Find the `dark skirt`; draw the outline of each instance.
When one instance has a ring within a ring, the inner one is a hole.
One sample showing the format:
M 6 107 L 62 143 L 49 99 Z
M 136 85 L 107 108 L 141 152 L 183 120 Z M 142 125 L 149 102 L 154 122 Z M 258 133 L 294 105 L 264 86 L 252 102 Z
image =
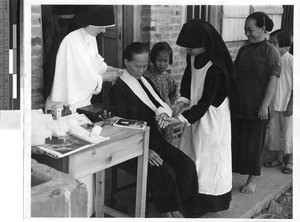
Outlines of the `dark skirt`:
M 261 156 L 265 141 L 266 131 L 268 124 L 269 120 L 251 119 L 240 119 L 233 123 L 232 136 L 232 144 L 233 142 L 232 151 L 232 169 L 234 173 L 238 173 L 246 175 L 253 175 L 257 176 L 261 175 Z
M 180 150 L 172 145 L 164 141 L 161 145 L 156 151 L 163 160 L 163 164 L 158 167 L 148 164 L 148 168 L 147 187 L 149 189 L 151 198 L 153 200 L 156 211 L 160 213 L 173 212 L 171 211 L 183 210 L 183 205 L 190 207 L 191 201 L 191 197 L 196 195 L 198 192 L 198 181 L 195 163 L 185 154 Z M 136 160 L 127 161 L 125 165 L 130 165 L 133 169 L 136 165 Z
M 186 217 L 191 218 L 197 218 L 201 217 L 205 214 L 210 212 L 214 213 L 225 210 L 229 209 L 232 195 L 231 191 L 228 192 L 222 195 L 214 195 L 200 194 L 200 193 L 193 197 L 192 206 L 191 208 L 187 210 Z

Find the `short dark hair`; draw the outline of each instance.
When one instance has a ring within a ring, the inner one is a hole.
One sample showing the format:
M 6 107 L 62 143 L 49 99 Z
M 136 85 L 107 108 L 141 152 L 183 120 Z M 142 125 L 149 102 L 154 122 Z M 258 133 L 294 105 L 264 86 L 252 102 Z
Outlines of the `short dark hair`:
M 133 60 L 133 56 L 137 54 L 149 53 L 147 46 L 141 42 L 134 42 L 132 43 L 126 47 L 123 53 L 123 60 L 128 59 L 126 60 L 131 61 Z
M 166 42 L 159 42 L 157 43 L 156 43 L 153 47 L 151 51 L 150 59 L 152 63 L 153 63 L 155 67 L 156 65 L 156 58 L 158 53 L 162 51 L 167 51 L 169 54 L 169 63 L 170 65 L 173 64 L 173 51 L 169 44 Z
M 273 36 L 277 38 L 279 47 L 281 48 L 282 47 L 287 47 L 291 46 L 291 37 L 288 31 L 289 30 L 283 29 L 279 29 L 275 31 L 269 34 L 271 35 L 269 36 Z

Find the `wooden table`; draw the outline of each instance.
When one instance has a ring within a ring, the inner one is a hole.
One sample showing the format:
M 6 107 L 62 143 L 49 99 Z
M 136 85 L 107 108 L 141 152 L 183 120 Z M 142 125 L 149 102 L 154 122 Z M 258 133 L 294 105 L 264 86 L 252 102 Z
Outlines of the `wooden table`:
M 96 217 L 104 217 L 104 213 L 116 217 L 124 217 L 128 216 L 124 214 L 104 205 L 105 183 L 105 169 L 109 168 L 113 166 L 133 158 L 138 157 L 137 172 L 136 202 L 135 211 L 135 217 L 145 217 L 146 194 L 147 172 L 149 137 L 149 126 L 144 130 L 140 130 L 117 127 L 106 125 L 101 132 L 101 136 L 107 136 L 111 139 L 91 146 L 83 150 L 66 157 L 59 159 L 52 158 L 45 155 L 41 155 L 45 159 L 41 161 L 48 165 L 71 175 L 76 179 L 89 175 L 94 174 L 96 175 L 96 190 L 94 198 L 95 208 L 95 213 Z

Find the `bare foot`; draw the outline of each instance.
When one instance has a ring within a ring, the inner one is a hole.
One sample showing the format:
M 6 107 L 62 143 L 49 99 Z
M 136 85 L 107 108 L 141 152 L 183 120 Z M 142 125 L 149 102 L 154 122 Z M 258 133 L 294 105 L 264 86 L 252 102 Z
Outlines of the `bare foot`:
M 172 216 L 171 212 L 167 212 L 165 213 L 160 213 L 161 217 L 168 218 L 172 218 Z
M 184 218 L 182 214 L 178 211 L 174 211 L 172 212 L 171 213 L 172 217 L 175 218 Z
M 254 192 L 256 187 L 256 184 L 251 182 L 247 182 L 243 188 L 242 188 L 241 192 L 243 193 L 250 194 Z

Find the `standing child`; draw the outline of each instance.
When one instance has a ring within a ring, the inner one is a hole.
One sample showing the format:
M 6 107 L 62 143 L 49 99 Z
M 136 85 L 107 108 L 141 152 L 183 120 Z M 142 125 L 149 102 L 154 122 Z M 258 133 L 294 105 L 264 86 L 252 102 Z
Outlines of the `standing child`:
M 150 69 L 143 75 L 151 79 L 159 93 L 164 102 L 166 102 L 169 106 L 173 105 L 177 98 L 177 87 L 176 83 L 174 79 L 167 71 L 168 67 L 173 63 L 173 52 L 171 46 L 166 42 L 157 42 L 153 47 L 151 51 L 150 58 L 151 62 L 153 63 L 154 67 Z
M 150 59 L 153 64 L 155 66 L 151 68 L 143 75 L 151 79 L 155 87 L 158 91 L 161 98 L 165 102 L 170 106 L 174 104 L 177 98 L 177 85 L 174 79 L 167 71 L 168 67 L 173 63 L 173 52 L 171 46 L 166 42 L 157 42 L 153 47 L 151 51 Z M 161 132 L 167 141 L 171 143 L 172 141 L 173 129 L 172 125 L 170 125 Z
M 270 34 L 270 43 L 275 46 L 278 50 L 281 56 L 282 62 L 282 68 L 281 75 L 278 81 L 277 91 L 275 95 L 276 100 L 274 106 L 275 111 L 274 116 L 270 121 L 269 130 L 269 138 L 268 149 L 272 151 L 276 151 L 277 158 L 272 162 L 266 162 L 265 165 L 267 167 L 272 167 L 281 166 L 283 162 L 283 155 L 285 155 L 285 166 L 283 170 L 283 173 L 291 174 L 293 170 L 293 163 L 292 152 L 293 146 L 292 142 L 293 138 L 293 121 L 292 117 L 293 109 L 293 56 L 289 53 L 289 49 L 291 44 L 291 39 L 290 35 L 287 30 L 281 29 L 275 31 Z

